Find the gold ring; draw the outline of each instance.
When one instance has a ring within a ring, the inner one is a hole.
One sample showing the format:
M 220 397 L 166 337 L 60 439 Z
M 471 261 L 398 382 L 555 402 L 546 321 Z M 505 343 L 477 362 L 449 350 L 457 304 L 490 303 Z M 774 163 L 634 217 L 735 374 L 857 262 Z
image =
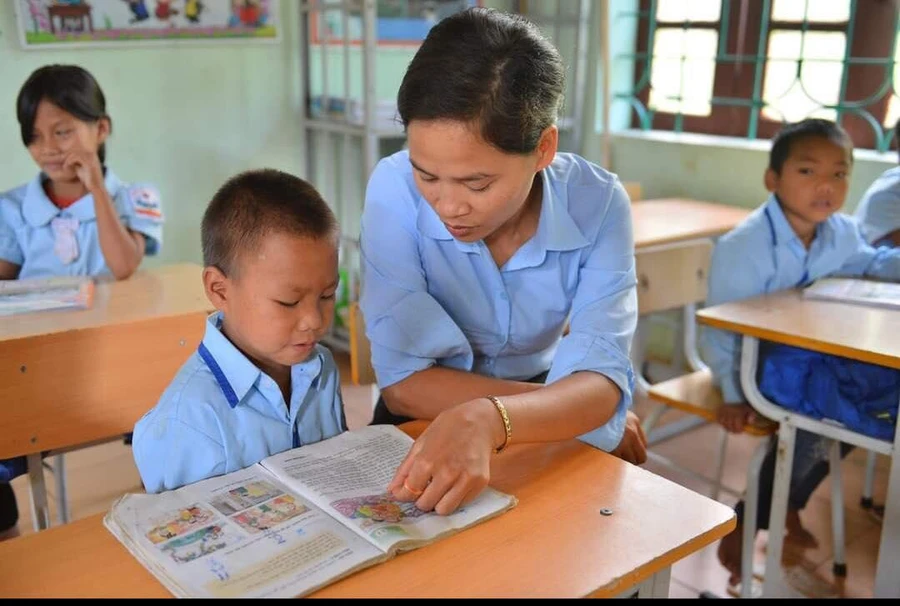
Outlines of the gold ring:
M 423 494 L 424 490 L 415 490 L 410 487 L 404 479 L 403 486 L 404 488 L 412 494 L 417 497 Z

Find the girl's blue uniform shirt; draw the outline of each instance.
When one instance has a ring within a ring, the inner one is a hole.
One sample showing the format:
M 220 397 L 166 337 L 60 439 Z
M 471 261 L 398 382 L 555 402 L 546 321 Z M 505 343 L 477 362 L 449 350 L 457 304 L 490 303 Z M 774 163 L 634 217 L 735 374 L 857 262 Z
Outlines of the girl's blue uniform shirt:
M 21 266 L 19 278 L 95 275 L 110 273 L 102 253 L 96 221 L 93 196 L 88 194 L 65 209 L 58 208 L 48 197 L 43 188 L 43 175 L 39 175 L 29 183 L 0 195 L 0 259 Z M 145 235 L 147 256 L 158 253 L 161 247 L 163 220 L 159 194 L 156 188 L 147 184 L 126 185 L 111 170 L 107 170 L 105 180 L 106 187 L 126 228 Z M 68 226 L 62 230 L 70 230 L 75 239 L 76 253 L 74 259 L 68 259 L 66 252 L 59 252 L 60 232 L 60 225 Z
M 361 304 L 372 349 L 372 362 L 381 389 L 401 381 L 416 372 L 438 365 L 505 379 L 524 380 L 548 371 L 547 384 L 579 371 L 593 371 L 609 377 L 623 392 L 619 407 L 609 423 L 585 436 L 587 441 L 608 451 L 616 447 L 621 439 L 626 411 L 631 406 L 633 379 L 629 351 L 637 316 L 633 241 L 629 198 L 615 175 L 572 154 L 558 154 L 551 166 L 542 172 L 543 198 L 537 233 L 499 269 L 484 242 L 466 243 L 455 240 L 417 189 L 407 151 L 382 159 L 370 178 L 362 221 L 361 239 L 363 274 Z M 570 322 L 570 334 L 561 337 L 567 318 Z

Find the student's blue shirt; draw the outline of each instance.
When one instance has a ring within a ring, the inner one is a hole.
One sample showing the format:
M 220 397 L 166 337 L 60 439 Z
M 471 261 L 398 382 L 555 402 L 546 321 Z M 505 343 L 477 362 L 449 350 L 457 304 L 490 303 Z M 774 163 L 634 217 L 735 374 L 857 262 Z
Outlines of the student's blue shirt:
M 857 208 L 855 215 L 858 220 L 865 239 L 874 245 L 881 245 L 894 246 L 886 238 L 889 234 L 900 229 L 900 167 L 895 167 L 886 171 L 876 179 L 864 194 Z
M 58 276 L 93 276 L 110 273 L 101 249 L 93 199 L 89 193 L 64 210 L 60 209 L 49 199 L 42 185 L 44 176 L 40 174 L 29 183 L 0 195 L 0 259 L 20 266 L 19 279 Z M 105 180 L 107 190 L 125 227 L 145 236 L 147 255 L 157 254 L 161 246 L 163 221 L 158 191 L 153 186 L 145 184 L 128 185 L 122 182 L 111 170 L 107 170 Z M 56 250 L 59 238 L 56 224 L 61 220 L 76 225 L 73 232 L 77 246 L 77 256 L 68 263 Z
M 483 241 L 468 243 L 455 240 L 417 189 L 407 151 L 402 151 L 379 162 L 368 183 L 361 232 L 363 275 L 361 303 L 371 344 L 373 366 L 382 389 L 435 365 L 511 380 L 526 380 L 548 371 L 547 384 L 579 371 L 593 371 L 609 377 L 623 393 L 615 415 L 607 424 L 583 437 L 587 442 L 609 451 L 621 440 L 626 410 L 631 406 L 633 379 L 629 350 L 637 318 L 633 240 L 629 199 L 616 176 L 572 154 L 559 154 L 542 174 L 543 199 L 537 232 L 499 269 Z M 571 333 L 561 337 L 568 317 Z
M 282 393 L 273 379 L 261 371 L 220 332 L 221 313 L 209 317 L 202 344 L 181 368 L 155 407 L 136 423 L 133 436 L 133 454 L 145 488 L 151 494 L 248 467 L 273 454 L 332 437 L 346 430 L 338 371 L 330 351 L 318 345 L 308 360 L 291 368 L 291 406 L 286 406 Z
M 807 285 L 817 279 L 833 275 L 869 277 L 886 280 L 900 280 L 900 249 L 874 248 L 864 241 L 854 219 L 838 212 L 818 226 L 814 239 L 808 251 L 788 222 L 776 198 L 771 195 L 768 200 L 735 229 L 719 239 L 714 249 L 710 273 L 707 305 L 714 305 Z M 732 405 L 746 401 L 740 385 L 740 336 L 734 333 L 713 329 L 704 329 L 702 333 L 703 354 L 721 387 L 724 401 Z

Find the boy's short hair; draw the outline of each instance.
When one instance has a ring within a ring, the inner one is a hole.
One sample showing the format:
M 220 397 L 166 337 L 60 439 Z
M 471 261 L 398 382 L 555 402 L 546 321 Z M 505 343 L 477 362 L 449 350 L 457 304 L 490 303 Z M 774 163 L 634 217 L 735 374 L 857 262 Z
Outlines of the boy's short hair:
M 798 122 L 785 125 L 774 137 L 769 157 L 769 169 L 773 170 L 776 174 L 780 174 L 784 164 L 790 154 L 791 145 L 803 139 L 812 138 L 826 138 L 838 145 L 845 147 L 851 154 L 851 162 L 852 158 L 853 143 L 849 136 L 843 128 L 832 121 L 821 119 L 806 119 Z
M 331 237 L 337 239 L 337 221 L 332 211 L 313 186 L 304 180 L 284 172 L 272 169 L 246 171 L 228 180 L 216 193 L 205 211 L 201 225 L 201 239 L 204 265 L 216 267 L 226 275 L 236 274 L 241 255 L 257 250 L 263 237 L 273 233 L 281 233 L 315 239 Z

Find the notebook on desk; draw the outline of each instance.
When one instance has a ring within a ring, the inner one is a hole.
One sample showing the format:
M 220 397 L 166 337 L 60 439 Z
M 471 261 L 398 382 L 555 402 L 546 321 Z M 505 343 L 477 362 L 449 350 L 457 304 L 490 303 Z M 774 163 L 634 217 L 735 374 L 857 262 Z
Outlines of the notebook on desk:
M 5 281 L 0 281 L 0 317 L 40 311 L 66 309 L 86 309 L 91 307 L 93 301 L 94 283 L 90 277 L 52 277 Z
M 829 278 L 818 280 L 810 286 L 804 289 L 803 296 L 809 299 L 828 300 L 870 306 L 900 309 L 900 283 L 877 282 L 869 280 L 845 278 Z

